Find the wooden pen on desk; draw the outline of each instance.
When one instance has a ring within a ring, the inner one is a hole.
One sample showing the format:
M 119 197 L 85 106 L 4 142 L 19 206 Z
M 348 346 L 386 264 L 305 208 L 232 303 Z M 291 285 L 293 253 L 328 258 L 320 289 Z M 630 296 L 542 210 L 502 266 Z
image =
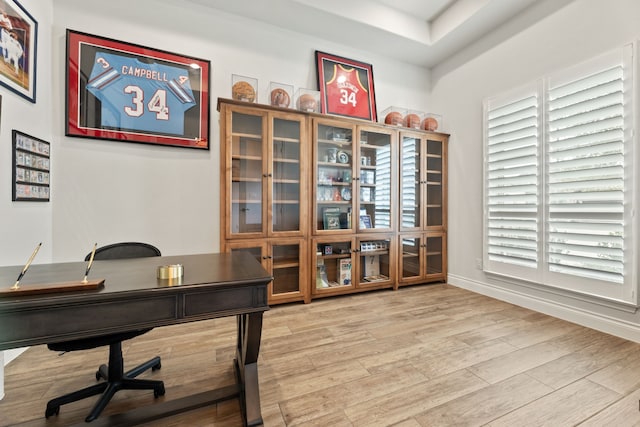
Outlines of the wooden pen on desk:
M 39 250 L 42 244 L 42 242 L 40 242 L 36 247 L 32 253 L 30 257 L 19 275 L 15 283 L 12 287 L 11 289 L 15 290 L 19 289 L 19 283 L 27 271 L 32 262 Z
M 87 283 L 88 281 L 87 279 L 93 262 L 97 246 L 97 243 L 95 243 L 94 247 L 91 254 L 89 262 L 87 266 L 84 278 L 82 281 L 82 283 Z

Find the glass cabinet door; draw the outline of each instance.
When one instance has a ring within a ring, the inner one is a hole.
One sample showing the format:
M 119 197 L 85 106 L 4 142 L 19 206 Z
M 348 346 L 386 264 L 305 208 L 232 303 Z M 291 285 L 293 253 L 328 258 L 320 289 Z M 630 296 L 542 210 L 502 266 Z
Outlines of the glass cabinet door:
M 301 212 L 302 188 L 301 153 L 302 119 L 288 119 L 276 117 L 272 121 L 272 142 L 271 153 L 272 163 L 270 177 L 272 181 L 271 186 L 271 229 L 274 233 L 301 232 Z
M 427 198 L 426 209 L 426 223 L 427 227 L 439 226 L 443 226 L 443 144 L 441 141 L 427 140 L 426 151 L 426 194 Z
M 420 236 L 406 236 L 400 236 L 401 263 L 399 275 L 401 281 L 406 281 L 412 279 L 418 279 L 423 276 L 421 266 L 421 258 L 422 248 L 424 244 L 424 239 Z
M 392 241 L 390 237 L 380 238 L 363 238 L 359 239 L 358 255 L 359 257 L 358 287 L 362 287 L 376 285 L 383 283 L 387 283 L 394 279 L 392 267 Z
M 316 171 L 315 202 L 316 206 L 315 213 L 315 230 L 353 230 L 352 212 L 353 208 L 353 183 L 354 159 L 353 140 L 354 128 L 335 126 L 329 123 L 316 122 Z
M 313 294 L 331 292 L 353 287 L 352 266 L 353 268 L 353 254 L 352 239 L 346 240 L 326 240 L 316 242 L 316 279 Z
M 422 140 L 420 136 L 405 133 L 401 134 L 400 149 L 400 192 L 399 196 L 400 204 L 400 230 L 420 229 L 422 226 L 421 210 L 422 198 L 422 183 L 421 172 Z
M 273 280 L 269 296 L 271 300 L 281 299 L 285 299 L 290 296 L 295 297 L 300 294 L 303 287 L 306 288 L 306 268 L 303 268 L 303 260 L 306 260 L 305 244 L 300 240 L 293 240 L 289 239 L 289 241 L 277 241 L 272 243 L 270 259 L 272 268 Z
M 393 227 L 392 190 L 395 185 L 394 173 L 395 169 L 393 165 L 394 159 L 393 153 L 392 134 L 361 128 L 359 132 L 358 175 L 358 205 L 359 209 L 358 216 L 358 231 L 390 231 Z
M 258 115 L 251 115 L 233 111 L 232 115 L 231 144 L 231 195 L 230 230 L 231 234 L 259 233 L 263 232 L 263 160 L 264 156 L 263 143 L 263 117 Z
M 440 275 L 444 273 L 443 254 L 444 247 L 443 246 L 443 235 L 428 235 L 426 239 L 426 276 L 436 275 Z

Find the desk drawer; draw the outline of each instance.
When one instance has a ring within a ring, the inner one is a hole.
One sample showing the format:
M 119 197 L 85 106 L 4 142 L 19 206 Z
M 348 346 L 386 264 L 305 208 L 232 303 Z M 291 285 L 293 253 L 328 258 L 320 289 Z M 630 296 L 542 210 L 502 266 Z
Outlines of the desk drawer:
M 226 289 L 189 293 L 184 296 L 184 301 L 183 312 L 185 318 L 194 317 L 215 313 L 219 315 L 232 314 L 228 312 L 244 312 L 248 309 L 267 307 L 267 295 L 266 286 L 248 287 L 230 289 Z
M 87 303 L 75 306 L 41 308 L 34 310 L 0 314 L 0 323 L 2 331 L 2 341 L 29 344 L 33 342 L 45 343 L 51 342 L 47 337 L 55 337 L 55 341 L 61 341 L 67 338 L 76 338 L 102 334 L 102 333 L 135 329 L 159 321 L 165 323 L 176 318 L 177 314 L 177 296 L 165 296 L 140 299 L 119 300 L 99 303 Z

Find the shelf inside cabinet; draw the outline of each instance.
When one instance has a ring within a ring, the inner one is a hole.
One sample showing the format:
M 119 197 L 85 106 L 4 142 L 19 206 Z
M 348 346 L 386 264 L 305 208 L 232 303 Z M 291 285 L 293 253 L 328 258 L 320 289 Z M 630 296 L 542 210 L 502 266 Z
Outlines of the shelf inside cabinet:
M 244 160 L 261 161 L 262 161 L 262 157 L 253 155 L 245 155 L 233 154 L 232 157 L 232 159 Z
M 255 178 L 237 177 L 232 177 L 232 182 L 262 182 L 262 178 Z
M 426 172 L 429 174 L 442 174 L 442 171 L 440 170 L 427 170 Z
M 262 135 L 260 134 L 243 133 L 237 132 L 232 132 L 232 137 L 237 138 L 235 137 L 243 138 L 247 138 L 259 140 L 262 140 Z
M 283 204 L 287 204 L 296 205 L 300 204 L 300 201 L 298 200 L 274 200 L 273 203 L 274 204 L 278 205 Z
M 333 145 L 339 147 L 351 147 L 352 145 L 352 141 L 344 140 L 335 140 L 323 139 L 319 138 L 316 142 L 321 143 L 329 145 Z
M 418 257 L 419 255 L 418 253 L 408 252 L 404 252 L 403 251 L 402 256 L 406 258 L 411 258 Z
M 279 142 L 296 143 L 300 143 L 300 140 L 296 138 L 280 137 L 273 136 L 273 142 Z
M 426 157 L 431 158 L 442 158 L 442 155 L 438 154 L 432 154 L 428 153 L 427 152 Z
M 351 168 L 351 164 L 347 163 L 327 162 L 318 162 L 318 166 L 324 167 L 328 167 L 347 168 Z
M 246 204 L 260 204 L 263 202 L 259 199 L 235 199 L 231 202 L 235 204 L 241 204 L 239 203 Z
M 297 159 L 279 158 L 273 158 L 274 162 L 279 163 L 284 163 L 299 164 L 301 160 Z
M 298 259 L 285 259 L 281 260 L 278 260 L 273 262 L 273 268 L 276 269 L 292 268 L 299 267 L 300 263 L 299 264 Z

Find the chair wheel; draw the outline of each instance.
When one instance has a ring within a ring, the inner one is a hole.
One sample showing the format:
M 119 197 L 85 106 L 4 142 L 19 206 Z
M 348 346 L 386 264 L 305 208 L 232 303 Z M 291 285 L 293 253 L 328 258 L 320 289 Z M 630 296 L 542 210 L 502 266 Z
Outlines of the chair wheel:
M 97 372 L 96 370 L 95 378 L 96 376 L 96 381 L 100 381 L 101 377 L 102 377 L 99 370 Z
M 58 406 L 56 407 L 47 407 L 45 413 L 45 418 L 48 418 L 53 415 L 59 415 L 60 409 L 60 407 Z
M 159 361 L 156 365 L 152 366 L 152 371 L 155 371 L 161 369 L 161 362 Z
M 165 389 L 164 384 L 162 384 L 154 389 L 154 397 L 157 398 L 157 397 L 165 395 Z

